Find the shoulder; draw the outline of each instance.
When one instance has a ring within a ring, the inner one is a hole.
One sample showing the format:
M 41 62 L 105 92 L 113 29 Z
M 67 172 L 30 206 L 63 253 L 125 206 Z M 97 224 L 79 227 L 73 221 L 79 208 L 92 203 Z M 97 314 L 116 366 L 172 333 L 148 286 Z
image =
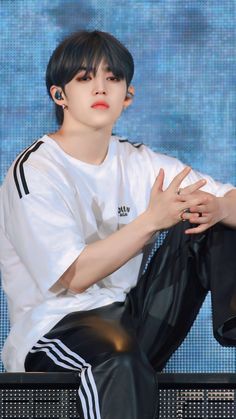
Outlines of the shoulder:
M 159 152 L 153 149 L 141 142 L 133 142 L 126 138 L 116 137 L 118 153 L 126 168 L 130 168 L 130 171 L 143 176 L 149 176 L 153 181 L 156 177 L 161 169 L 163 169 L 165 174 L 164 183 L 164 188 L 168 187 L 168 186 L 173 179 L 185 166 L 178 158 L 168 155 Z
M 114 140 L 118 143 L 119 147 L 125 149 L 131 149 L 129 150 L 136 149 L 136 150 L 141 148 L 139 147 L 145 147 L 143 143 L 142 142 L 138 142 L 132 141 L 129 139 L 125 137 L 113 136 Z
M 174 167 L 178 168 L 182 164 L 177 158 L 166 155 L 167 154 L 160 153 L 151 148 L 147 145 L 142 142 L 133 141 L 125 137 L 113 136 L 114 140 L 117 144 L 117 147 L 120 153 L 125 154 L 131 154 L 136 156 L 140 156 L 141 158 L 149 161 L 156 165 L 164 165 L 165 167 L 169 167 L 173 168 Z
M 30 193 L 46 192 L 46 189 L 50 189 L 52 185 L 58 185 L 63 184 L 63 171 L 54 150 L 51 148 L 50 144 L 47 140 L 48 136 L 43 136 L 22 151 L 16 158 L 10 167 L 3 183 L 3 187 L 4 191 L 18 196 L 19 199 L 30 195 Z
M 116 145 L 116 153 L 118 158 L 125 161 L 129 160 L 129 162 L 133 161 L 139 161 L 144 159 L 146 154 L 146 151 L 147 147 L 141 142 L 134 141 L 125 137 L 115 136 L 112 137 Z
M 26 176 L 25 169 L 28 164 L 30 165 L 30 162 L 38 158 L 45 143 L 42 138 L 40 138 L 32 143 L 32 144 L 23 150 L 17 157 L 10 168 L 8 175 L 8 179 L 14 183 L 20 198 L 25 194 L 29 193 Z

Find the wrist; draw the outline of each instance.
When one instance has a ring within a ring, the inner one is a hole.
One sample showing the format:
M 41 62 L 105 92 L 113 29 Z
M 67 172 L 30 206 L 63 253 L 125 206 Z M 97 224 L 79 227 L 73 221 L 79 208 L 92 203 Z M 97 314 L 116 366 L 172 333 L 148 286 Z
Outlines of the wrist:
M 146 232 L 149 237 L 149 240 L 157 231 L 161 230 L 161 226 L 157 225 L 153 219 L 152 220 L 152 216 L 148 208 L 144 213 L 142 213 L 140 217 L 142 217 L 142 218 Z
M 220 220 L 218 221 L 223 221 L 225 219 L 229 216 L 229 204 L 227 196 L 222 196 L 224 197 L 219 197 L 217 198 L 219 206 L 219 214 Z

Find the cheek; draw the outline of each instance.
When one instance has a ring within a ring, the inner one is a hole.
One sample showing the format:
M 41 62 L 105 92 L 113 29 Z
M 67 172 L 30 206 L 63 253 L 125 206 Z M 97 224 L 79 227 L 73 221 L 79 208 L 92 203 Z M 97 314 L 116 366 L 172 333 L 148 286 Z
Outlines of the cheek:
M 126 91 L 117 91 L 119 92 L 115 92 L 115 93 L 112 100 L 114 104 L 117 109 L 123 109 L 125 99 L 126 95 Z
M 124 106 L 124 102 L 122 99 L 121 102 L 120 100 L 118 104 L 117 101 L 112 108 L 113 112 L 113 114 L 117 117 L 122 113 Z
M 76 84 L 70 85 L 72 86 L 66 85 L 67 89 L 65 89 L 65 93 L 68 101 L 69 102 L 73 103 L 81 101 L 82 103 L 85 99 L 85 95 L 86 97 L 88 94 L 86 91 L 86 89 L 83 89 L 81 85 Z

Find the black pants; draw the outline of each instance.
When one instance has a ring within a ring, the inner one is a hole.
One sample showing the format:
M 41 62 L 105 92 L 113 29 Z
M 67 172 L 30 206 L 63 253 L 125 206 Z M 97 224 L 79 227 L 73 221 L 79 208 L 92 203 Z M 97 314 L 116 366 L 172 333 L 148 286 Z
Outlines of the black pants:
M 234 345 L 236 341 L 236 231 L 219 224 L 203 234 L 188 236 L 183 233 L 188 226 L 187 221 L 171 228 L 164 242 L 154 254 L 146 272 L 140 275 L 138 283 L 127 296 L 125 303 L 116 303 L 90 311 L 74 312 L 65 317 L 33 347 L 26 358 L 25 365 L 26 371 L 62 371 L 79 370 L 81 374 L 81 383 L 79 391 L 80 413 L 84 419 L 153 419 L 158 417 L 157 398 L 157 385 L 154 374 L 163 368 L 170 357 L 186 336 L 199 310 L 208 291 L 211 290 L 213 311 L 213 328 L 215 337 L 221 344 Z

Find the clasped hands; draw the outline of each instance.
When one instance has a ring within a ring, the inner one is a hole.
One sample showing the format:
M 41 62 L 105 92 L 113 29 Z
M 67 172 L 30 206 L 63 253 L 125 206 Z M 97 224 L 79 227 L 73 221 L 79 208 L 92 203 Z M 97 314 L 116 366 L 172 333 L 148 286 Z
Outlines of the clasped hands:
M 181 221 L 189 220 L 190 223 L 195 225 L 193 227 L 185 230 L 185 234 L 195 234 L 200 233 L 222 220 L 227 216 L 225 206 L 223 202 L 225 198 L 220 198 L 199 189 L 205 185 L 207 181 L 202 179 L 181 189 L 181 184 L 191 171 L 191 167 L 186 167 L 172 180 L 167 189 L 163 191 L 164 175 L 164 170 L 161 168 L 152 188 L 149 205 L 147 210 L 156 225 L 156 230 L 166 229 L 176 224 Z

